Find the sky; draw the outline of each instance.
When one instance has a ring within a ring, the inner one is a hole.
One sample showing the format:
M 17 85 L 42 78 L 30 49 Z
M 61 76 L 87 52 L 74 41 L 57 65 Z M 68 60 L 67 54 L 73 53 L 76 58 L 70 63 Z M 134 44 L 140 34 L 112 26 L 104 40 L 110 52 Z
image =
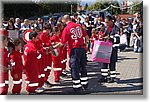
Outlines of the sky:
M 86 2 L 88 5 L 92 5 L 96 0 L 81 0 L 81 1 L 80 5 L 83 6 L 85 6 Z

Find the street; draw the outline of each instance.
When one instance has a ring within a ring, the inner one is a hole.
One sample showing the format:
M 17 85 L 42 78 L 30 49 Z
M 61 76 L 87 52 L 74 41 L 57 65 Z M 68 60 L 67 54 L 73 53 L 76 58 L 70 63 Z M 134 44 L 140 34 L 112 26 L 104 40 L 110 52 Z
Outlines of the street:
M 98 79 L 100 76 L 100 68 L 98 67 L 98 63 L 92 62 L 88 62 L 87 68 L 88 72 L 89 83 L 89 87 L 87 91 L 87 96 L 88 94 L 93 95 L 112 95 L 121 94 L 125 95 L 134 94 L 142 95 L 143 93 L 143 77 L 142 73 L 143 69 L 142 64 L 143 64 L 142 59 L 142 53 L 135 53 L 130 49 L 124 52 L 120 52 L 118 53 L 117 72 L 117 82 L 113 83 L 100 83 L 99 84 Z M 45 90 L 44 93 L 39 94 L 41 95 L 75 95 L 75 94 L 72 88 L 72 83 L 71 78 L 62 78 L 60 84 L 56 84 L 52 87 L 48 89 Z M 23 75 L 23 81 L 21 94 L 27 94 L 26 90 L 25 89 L 25 75 Z M 49 81 L 52 82 L 53 82 L 53 69 L 49 77 Z M 13 85 L 11 84 L 9 88 L 9 94 L 11 94 L 11 90 Z M 91 54 L 88 54 L 88 60 L 90 60 L 90 58 Z M 11 79 L 9 83 L 12 83 L 12 79 L 10 76 L 10 80 Z

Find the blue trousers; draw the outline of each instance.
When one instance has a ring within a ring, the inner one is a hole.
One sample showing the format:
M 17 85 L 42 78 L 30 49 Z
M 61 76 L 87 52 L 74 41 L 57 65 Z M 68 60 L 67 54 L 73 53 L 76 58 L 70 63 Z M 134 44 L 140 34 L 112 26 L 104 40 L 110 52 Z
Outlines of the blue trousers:
M 86 51 L 84 48 L 73 48 L 75 49 L 71 49 L 70 56 L 70 62 L 71 74 L 73 82 L 73 88 L 79 88 L 83 86 L 88 84 L 87 79 L 88 81 L 87 76 L 86 61 L 87 60 Z M 80 75 L 81 73 L 81 77 Z

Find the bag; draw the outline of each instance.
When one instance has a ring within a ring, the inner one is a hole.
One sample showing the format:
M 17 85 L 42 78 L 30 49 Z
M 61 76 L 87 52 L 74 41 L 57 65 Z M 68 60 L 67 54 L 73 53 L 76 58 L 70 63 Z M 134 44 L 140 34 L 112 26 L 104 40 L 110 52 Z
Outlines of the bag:
M 112 43 L 108 42 L 100 41 L 94 41 L 94 45 L 92 53 L 91 59 L 93 62 L 97 62 L 110 63 L 110 59 L 112 51 Z

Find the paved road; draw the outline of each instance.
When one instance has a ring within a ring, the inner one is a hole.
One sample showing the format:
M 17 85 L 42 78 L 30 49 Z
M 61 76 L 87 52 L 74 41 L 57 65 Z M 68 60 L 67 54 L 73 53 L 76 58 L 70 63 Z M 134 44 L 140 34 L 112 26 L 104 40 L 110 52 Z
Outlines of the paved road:
M 142 63 L 143 65 L 142 58 L 142 54 L 140 53 L 135 53 L 132 51 L 129 50 L 125 52 L 120 52 L 118 53 L 117 72 L 117 77 L 118 81 L 114 83 L 100 83 L 97 81 L 100 76 L 100 70 L 98 66 L 98 63 L 90 62 L 88 62 L 87 68 L 88 72 L 89 82 L 89 88 L 87 92 L 87 94 L 95 95 L 102 94 L 108 95 L 117 94 L 142 94 L 143 92 L 143 74 L 142 76 L 143 71 L 141 70 L 143 70 Z M 66 95 L 75 94 L 72 88 L 72 85 L 71 78 L 64 78 L 62 79 L 61 80 L 61 84 L 57 84 L 51 88 L 46 90 L 42 95 L 62 95 Z M 25 91 L 25 82 L 23 82 L 21 94 L 26 94 L 28 93 Z M 49 77 L 49 81 L 52 82 L 53 82 L 53 71 L 52 69 L 51 74 Z M 9 90 L 9 94 L 11 94 L 11 91 L 12 85 L 11 83 Z M 89 60 L 91 55 L 89 53 L 88 58 Z M 25 78 L 25 74 L 23 78 L 24 80 Z M 10 83 L 12 82 L 11 80 Z

